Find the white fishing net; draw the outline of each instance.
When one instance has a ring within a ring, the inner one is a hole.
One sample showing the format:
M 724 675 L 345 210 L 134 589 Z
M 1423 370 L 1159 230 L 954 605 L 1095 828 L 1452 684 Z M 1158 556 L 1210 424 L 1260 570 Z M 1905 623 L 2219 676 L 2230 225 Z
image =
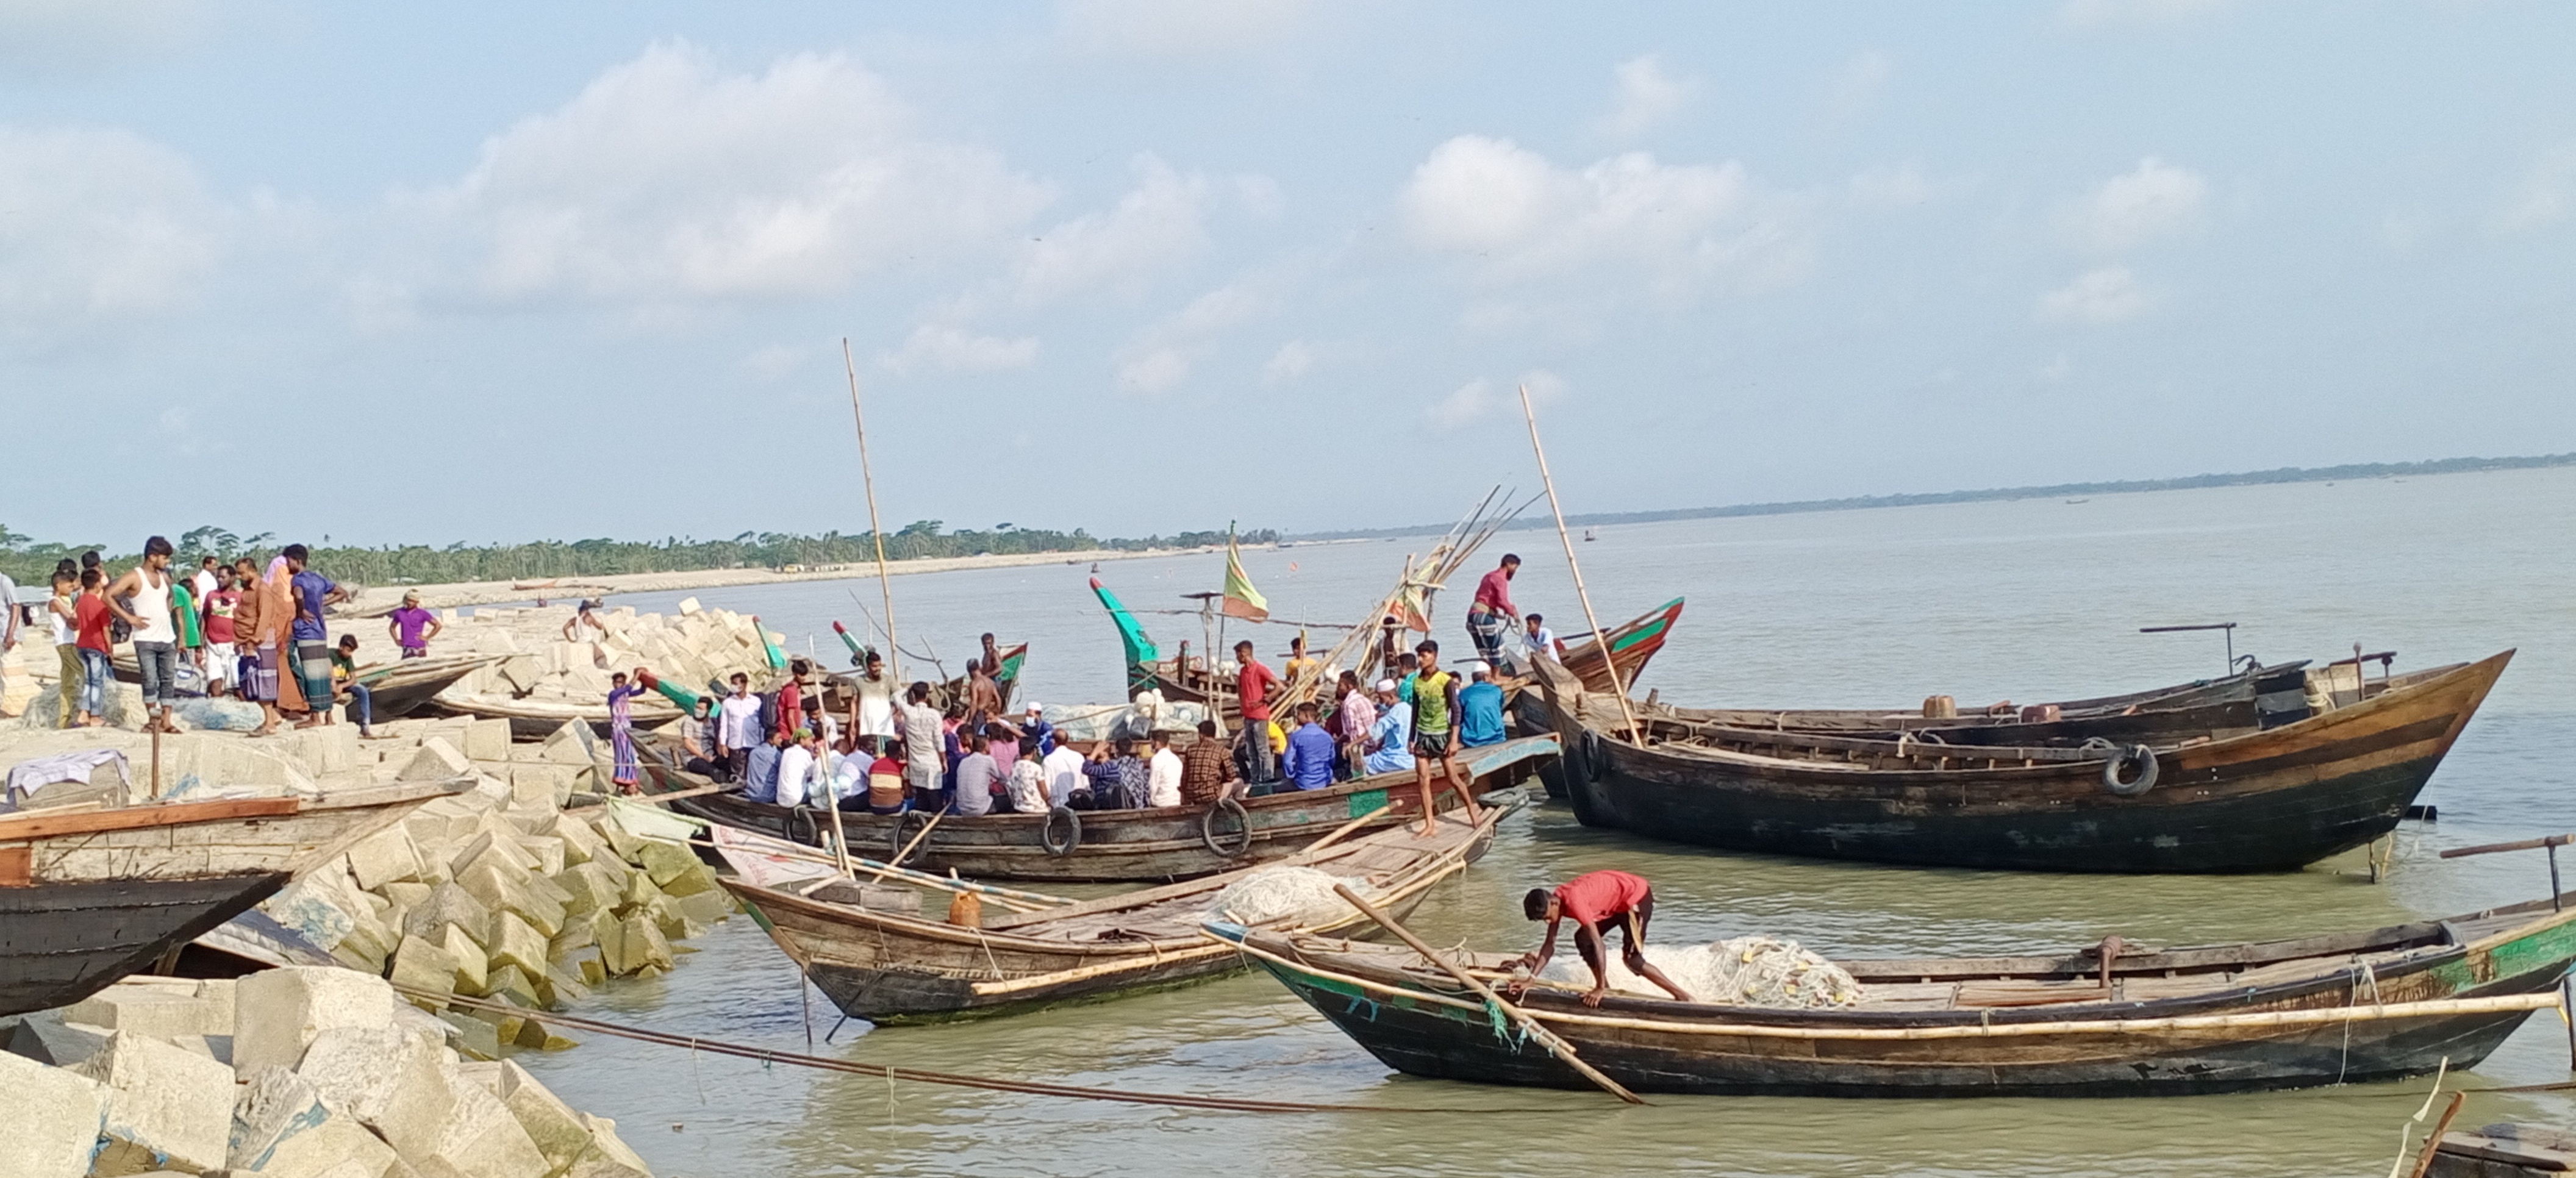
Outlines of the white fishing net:
M 1749 935 L 1704 945 L 1649 944 L 1643 949 L 1648 962 L 1688 993 L 1694 1001 L 1713 1004 L 1801 1009 L 1854 1005 L 1862 999 L 1862 989 L 1847 971 L 1792 941 L 1760 935 Z M 1669 999 L 1670 995 L 1654 983 L 1627 970 L 1615 949 L 1611 950 L 1607 978 L 1613 992 Z M 1540 972 L 1542 979 L 1587 988 L 1592 983 L 1590 969 L 1577 955 L 1559 957 Z
M 1210 917 L 1248 926 L 1295 918 L 1291 923 L 1297 926 L 1316 926 L 1353 915 L 1355 911 L 1333 890 L 1336 883 L 1348 882 L 1345 878 L 1313 868 L 1298 866 L 1275 866 L 1254 872 L 1226 887 L 1212 900 L 1206 911 Z M 1366 897 L 1368 889 L 1354 885 L 1354 889 Z

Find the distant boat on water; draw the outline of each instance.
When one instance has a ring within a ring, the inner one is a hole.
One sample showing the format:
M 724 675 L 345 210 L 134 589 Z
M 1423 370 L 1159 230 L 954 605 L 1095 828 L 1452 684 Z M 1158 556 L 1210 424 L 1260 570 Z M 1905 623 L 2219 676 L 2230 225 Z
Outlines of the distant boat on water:
M 1597 538 L 1597 534 L 1596 529 L 1587 527 L 1583 537 L 1584 541 L 1589 542 L 1594 542 Z
M 2071 505 L 2089 503 L 2089 498 L 2071 498 L 2064 501 L 2067 504 Z

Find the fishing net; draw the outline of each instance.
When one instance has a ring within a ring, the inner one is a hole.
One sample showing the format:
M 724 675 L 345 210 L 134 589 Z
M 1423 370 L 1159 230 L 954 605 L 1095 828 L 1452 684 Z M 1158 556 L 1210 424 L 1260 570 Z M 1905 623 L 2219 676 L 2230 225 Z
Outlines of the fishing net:
M 1690 995 L 1694 1001 L 1713 1004 L 1798 1009 L 1849 1006 L 1862 1000 L 1862 989 L 1847 971 L 1793 941 L 1760 935 L 1750 935 L 1703 945 L 1648 944 L 1644 950 L 1647 960 Z M 1662 988 L 1626 969 L 1615 953 L 1610 957 L 1608 979 L 1612 991 L 1646 997 L 1670 998 Z M 1583 987 L 1591 985 L 1590 969 L 1578 957 L 1553 960 L 1539 975 L 1545 980 Z
M 1227 886 L 1212 901 L 1206 911 L 1210 917 L 1248 926 L 1286 920 L 1297 926 L 1321 925 L 1353 915 L 1355 911 L 1334 891 L 1334 884 L 1348 882 L 1344 878 L 1308 866 L 1279 866 L 1261 869 Z M 1365 896 L 1366 888 L 1353 887 Z

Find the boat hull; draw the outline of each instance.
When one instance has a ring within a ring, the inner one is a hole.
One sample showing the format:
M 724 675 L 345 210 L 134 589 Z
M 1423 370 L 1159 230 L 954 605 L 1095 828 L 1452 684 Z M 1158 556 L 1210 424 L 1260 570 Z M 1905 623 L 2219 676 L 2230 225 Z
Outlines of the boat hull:
M 123 977 L 149 968 L 166 953 L 227 922 L 275 893 L 291 877 L 281 870 L 174 879 L 94 880 L 0 888 L 0 1017 L 79 1002 Z
M 1362 830 L 1415 820 L 1413 776 L 1410 771 L 1367 778 L 1322 790 L 1278 793 L 1242 801 L 1250 823 L 1250 844 L 1239 854 L 1227 855 L 1209 846 L 1202 829 L 1205 806 L 1079 812 L 1081 839 L 1069 854 L 1051 854 L 1044 845 L 1045 814 L 947 816 L 934 827 L 902 865 L 985 880 L 1052 882 L 1162 882 L 1210 875 L 1293 855 L 1327 834 L 1392 802 L 1394 807 L 1368 821 Z M 829 813 L 754 802 L 729 792 L 674 799 L 672 809 L 692 816 L 812 846 L 824 845 L 833 828 Z M 1554 736 L 1518 739 L 1459 754 L 1480 793 L 1517 784 L 1557 752 Z M 840 824 L 854 853 L 889 859 L 921 831 L 921 818 L 844 812 Z M 654 774 L 668 784 L 692 783 L 687 776 L 659 768 Z M 1438 795 L 1444 811 L 1457 803 L 1453 791 Z
M 1670 840 L 1730 850 L 1931 866 L 2072 872 L 2233 873 L 2290 870 L 2368 843 L 2392 830 L 2448 752 L 2510 657 L 2510 651 L 2409 689 L 2272 730 L 2162 752 L 2158 783 L 2142 797 L 2119 797 L 2104 789 L 2099 760 L 1976 765 L 1983 753 L 1963 750 L 1957 768 L 1887 769 L 1631 743 L 1587 731 L 1566 761 L 1569 800 L 1582 820 Z

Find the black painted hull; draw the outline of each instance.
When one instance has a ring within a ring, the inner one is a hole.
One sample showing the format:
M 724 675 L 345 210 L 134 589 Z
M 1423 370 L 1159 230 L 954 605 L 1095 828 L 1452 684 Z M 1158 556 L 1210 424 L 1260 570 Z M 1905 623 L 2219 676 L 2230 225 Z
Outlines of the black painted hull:
M 248 910 L 280 889 L 291 878 L 286 872 L 253 872 L 197 878 L 93 881 L 0 888 L 0 1016 L 51 1008 L 76 1002 L 129 975 L 151 967 L 160 957 Z

